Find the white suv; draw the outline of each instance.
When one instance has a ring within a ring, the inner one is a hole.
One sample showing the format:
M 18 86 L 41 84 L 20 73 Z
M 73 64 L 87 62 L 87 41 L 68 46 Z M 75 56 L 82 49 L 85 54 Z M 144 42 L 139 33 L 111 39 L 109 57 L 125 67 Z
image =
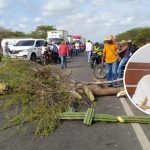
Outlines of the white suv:
M 11 47 L 9 52 L 9 56 L 12 58 L 22 58 L 30 60 L 35 61 L 39 58 L 41 58 L 41 52 L 43 45 L 44 47 L 45 40 L 43 39 L 23 39 L 19 41 L 18 41 L 15 46 Z

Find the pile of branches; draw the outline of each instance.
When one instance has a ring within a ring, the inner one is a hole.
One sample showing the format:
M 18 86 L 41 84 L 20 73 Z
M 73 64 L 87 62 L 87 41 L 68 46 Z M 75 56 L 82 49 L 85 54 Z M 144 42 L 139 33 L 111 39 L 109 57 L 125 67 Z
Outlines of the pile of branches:
M 107 90 L 106 91 L 107 87 L 94 85 L 89 85 L 85 83 L 81 83 L 74 80 L 70 77 L 71 71 L 69 70 L 63 73 L 59 70 L 53 67 L 49 66 L 42 66 L 33 62 L 29 61 L 21 60 L 13 60 L 8 58 L 4 60 L 0 63 L 0 108 L 1 112 L 7 112 L 7 116 L 8 120 L 1 128 L 1 130 L 16 126 L 21 127 L 30 128 L 32 127 L 34 129 L 35 135 L 39 135 L 41 136 L 48 135 L 52 132 L 58 127 L 60 123 L 60 119 L 59 117 L 61 113 L 67 111 L 71 105 L 75 103 L 80 104 L 84 103 L 88 104 L 92 104 L 95 99 L 95 96 L 110 94 L 115 94 L 121 89 L 114 89 L 112 88 Z

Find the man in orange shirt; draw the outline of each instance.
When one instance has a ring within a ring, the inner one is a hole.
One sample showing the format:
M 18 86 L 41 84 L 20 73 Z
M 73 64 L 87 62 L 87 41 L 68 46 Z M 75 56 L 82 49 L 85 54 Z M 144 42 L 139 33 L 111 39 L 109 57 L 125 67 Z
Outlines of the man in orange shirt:
M 116 42 L 113 36 L 111 35 L 112 36 L 108 36 L 105 38 L 105 42 L 103 52 L 103 56 L 102 60 L 103 64 L 105 61 L 106 73 L 106 77 L 107 81 L 112 81 L 117 79 L 117 65 L 118 67 L 117 56 L 118 56 L 117 51 L 118 47 Z M 117 85 L 113 84 L 114 87 Z
M 64 69 L 64 67 L 67 68 L 67 56 L 69 52 L 69 51 L 68 47 L 65 43 L 63 39 L 59 47 L 58 53 L 61 58 L 61 68 Z

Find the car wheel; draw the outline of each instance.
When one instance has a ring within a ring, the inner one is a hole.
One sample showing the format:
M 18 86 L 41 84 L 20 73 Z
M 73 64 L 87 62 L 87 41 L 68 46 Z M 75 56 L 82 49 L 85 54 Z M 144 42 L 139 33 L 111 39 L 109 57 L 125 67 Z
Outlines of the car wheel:
M 31 55 L 30 60 L 36 62 L 36 54 L 34 53 L 32 54 Z

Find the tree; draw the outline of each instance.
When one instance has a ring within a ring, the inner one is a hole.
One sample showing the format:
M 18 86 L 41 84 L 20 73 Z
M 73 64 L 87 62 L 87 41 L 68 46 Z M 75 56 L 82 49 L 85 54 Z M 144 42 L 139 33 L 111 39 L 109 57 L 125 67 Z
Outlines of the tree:
M 53 26 L 49 25 L 39 25 L 41 26 L 37 26 L 35 31 L 34 31 L 30 34 L 34 37 L 38 38 L 42 38 L 46 39 L 47 35 L 47 31 L 55 30 L 57 29 Z
M 38 38 L 42 38 L 46 39 L 47 35 L 47 31 L 53 30 L 57 30 L 56 29 L 54 26 L 50 25 L 39 25 L 41 26 L 37 26 L 35 31 L 33 31 L 30 33 L 26 33 L 19 31 L 12 31 L 8 29 L 6 29 L 2 27 L 0 27 L 0 41 L 4 38 L 14 38 L 25 37 Z
M 150 40 L 150 27 L 145 27 L 143 28 L 135 28 L 120 34 L 119 34 L 116 36 L 119 41 L 123 40 L 127 40 L 131 39 L 134 43 L 140 46 L 144 45 L 146 40 Z
M 37 32 L 41 34 L 43 34 L 47 33 L 47 31 L 55 30 L 57 29 L 53 26 L 47 25 L 39 25 L 41 26 L 37 26 L 36 31 Z
M 11 32 L 12 36 L 17 37 L 26 37 L 26 34 L 24 32 L 16 31 L 15 32 Z

